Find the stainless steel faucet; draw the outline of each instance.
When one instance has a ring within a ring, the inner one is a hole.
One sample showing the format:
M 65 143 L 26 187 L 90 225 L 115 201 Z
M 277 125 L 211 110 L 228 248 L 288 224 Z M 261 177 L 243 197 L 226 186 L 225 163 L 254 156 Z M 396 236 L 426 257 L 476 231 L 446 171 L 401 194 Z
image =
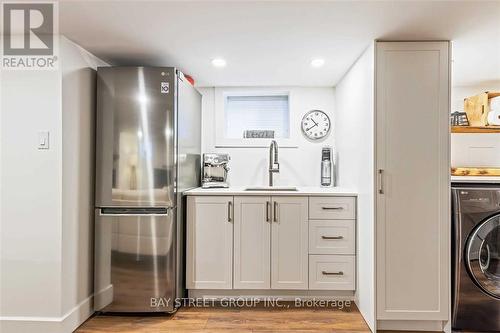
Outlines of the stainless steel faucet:
M 278 151 L 278 145 L 276 141 L 272 139 L 269 149 L 269 186 L 273 186 L 273 173 L 275 173 L 279 172 Z

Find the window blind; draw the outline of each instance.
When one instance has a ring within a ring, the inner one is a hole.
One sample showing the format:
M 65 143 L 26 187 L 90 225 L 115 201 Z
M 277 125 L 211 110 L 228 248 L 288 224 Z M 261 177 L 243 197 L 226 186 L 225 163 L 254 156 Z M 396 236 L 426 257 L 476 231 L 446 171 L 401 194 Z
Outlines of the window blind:
M 225 100 L 225 126 L 227 138 L 243 138 L 245 130 L 273 130 L 275 138 L 289 138 L 290 134 L 289 113 L 289 100 L 288 95 L 275 95 L 271 96 L 227 96 Z

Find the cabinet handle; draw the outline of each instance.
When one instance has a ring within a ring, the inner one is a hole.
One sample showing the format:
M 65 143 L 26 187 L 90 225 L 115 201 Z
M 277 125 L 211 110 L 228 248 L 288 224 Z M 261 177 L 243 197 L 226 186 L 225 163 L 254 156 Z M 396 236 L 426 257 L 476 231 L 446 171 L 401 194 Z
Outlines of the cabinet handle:
M 345 238 L 342 236 L 321 236 L 322 239 L 333 240 L 339 240 Z
M 274 222 L 278 222 L 278 204 L 275 200 L 274 204 L 273 217 Z
M 378 172 L 378 179 L 379 177 L 378 184 L 378 193 L 380 194 L 384 194 L 383 181 L 383 169 L 379 169 Z
M 323 210 L 342 210 L 345 208 L 343 207 L 322 207 Z
M 232 203 L 230 200 L 228 203 L 228 222 L 232 222 Z
M 266 222 L 270 222 L 270 212 L 271 206 L 269 201 L 266 201 Z
M 332 272 L 322 271 L 322 274 L 325 275 L 334 275 L 341 276 L 345 274 L 341 271 L 337 272 Z

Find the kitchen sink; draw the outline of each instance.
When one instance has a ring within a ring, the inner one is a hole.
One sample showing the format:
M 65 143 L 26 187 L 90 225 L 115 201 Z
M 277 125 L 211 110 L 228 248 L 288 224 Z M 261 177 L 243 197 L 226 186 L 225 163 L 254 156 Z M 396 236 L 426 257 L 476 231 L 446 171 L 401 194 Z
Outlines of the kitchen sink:
M 256 186 L 254 187 L 249 187 L 245 188 L 245 191 L 298 191 L 297 187 L 291 186 Z

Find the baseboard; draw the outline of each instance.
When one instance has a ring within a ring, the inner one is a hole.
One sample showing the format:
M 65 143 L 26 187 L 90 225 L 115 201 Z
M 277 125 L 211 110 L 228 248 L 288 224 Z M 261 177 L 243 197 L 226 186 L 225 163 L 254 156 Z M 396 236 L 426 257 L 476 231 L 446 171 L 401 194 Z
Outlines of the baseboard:
M 443 321 L 427 320 L 377 320 L 377 330 L 404 331 L 419 331 L 438 332 L 442 332 L 444 325 Z
M 317 290 L 279 290 L 275 289 L 271 290 L 266 289 L 262 290 L 235 290 L 229 289 L 225 290 L 221 289 L 220 290 L 202 289 L 191 289 L 188 292 L 189 297 L 194 298 L 220 299 L 230 297 L 246 299 L 257 299 L 261 300 L 266 299 L 274 299 L 278 298 L 283 301 L 294 301 L 296 298 L 305 299 L 346 300 L 354 301 L 354 291 L 339 291 Z
M 93 296 L 90 296 L 81 302 L 71 310 L 63 317 L 62 324 L 62 332 L 64 333 L 68 332 L 68 333 L 72 332 L 79 326 L 84 322 L 94 313 L 93 306 Z
M 112 284 L 109 284 L 108 286 L 94 293 L 94 308 L 97 312 L 98 311 L 110 304 L 113 301 L 114 289 Z
M 0 332 L 5 333 L 17 333 L 21 332 L 26 333 L 71 333 L 93 314 L 93 296 L 90 296 L 81 302 L 63 316 L 59 317 L 0 317 Z

